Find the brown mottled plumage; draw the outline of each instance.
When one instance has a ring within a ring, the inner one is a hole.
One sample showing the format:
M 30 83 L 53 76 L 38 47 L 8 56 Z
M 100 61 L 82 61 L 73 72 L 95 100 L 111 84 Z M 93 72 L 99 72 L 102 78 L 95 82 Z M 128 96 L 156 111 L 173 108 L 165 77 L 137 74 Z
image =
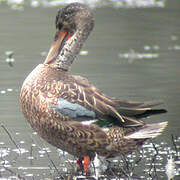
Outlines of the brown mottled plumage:
M 107 157 L 111 157 L 132 152 L 146 140 L 154 137 L 160 134 L 167 124 L 167 122 L 152 124 L 145 124 L 142 120 L 143 117 L 153 114 L 165 112 L 164 110 L 152 110 L 151 107 L 162 103 L 159 101 L 143 102 L 123 101 L 119 99 L 110 98 L 101 93 L 98 89 L 88 82 L 88 80 L 79 76 L 74 76 L 69 74 L 70 67 L 75 57 L 79 52 L 84 42 L 93 28 L 94 20 L 92 12 L 85 6 L 79 3 L 72 3 L 59 11 L 56 20 L 56 25 L 57 31 L 52 46 L 44 63 L 37 66 L 24 81 L 21 91 L 20 98 L 23 114 L 36 132 L 44 139 L 51 144 L 76 156 L 81 158 L 87 156 L 94 157 L 95 153 Z M 92 124 L 90 120 L 94 120 Z

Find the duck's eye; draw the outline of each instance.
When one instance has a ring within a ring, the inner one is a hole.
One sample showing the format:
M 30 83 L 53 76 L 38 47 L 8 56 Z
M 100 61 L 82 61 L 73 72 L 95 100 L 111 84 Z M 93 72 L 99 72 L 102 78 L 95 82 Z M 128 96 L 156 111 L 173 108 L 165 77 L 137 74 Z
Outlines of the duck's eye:
M 61 30 L 63 26 L 63 24 L 59 23 L 57 27 L 58 27 L 59 30 Z

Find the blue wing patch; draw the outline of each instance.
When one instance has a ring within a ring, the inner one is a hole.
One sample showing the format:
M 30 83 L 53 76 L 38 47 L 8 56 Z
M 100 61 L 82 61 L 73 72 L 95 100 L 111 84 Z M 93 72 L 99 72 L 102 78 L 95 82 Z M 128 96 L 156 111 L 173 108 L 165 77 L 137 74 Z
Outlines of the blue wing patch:
M 68 116 L 72 118 L 75 118 L 83 116 L 95 118 L 95 113 L 78 104 L 69 102 L 66 100 L 62 98 L 59 98 L 58 101 L 58 105 L 54 107 L 58 110 L 56 111 L 60 112 L 63 115 Z

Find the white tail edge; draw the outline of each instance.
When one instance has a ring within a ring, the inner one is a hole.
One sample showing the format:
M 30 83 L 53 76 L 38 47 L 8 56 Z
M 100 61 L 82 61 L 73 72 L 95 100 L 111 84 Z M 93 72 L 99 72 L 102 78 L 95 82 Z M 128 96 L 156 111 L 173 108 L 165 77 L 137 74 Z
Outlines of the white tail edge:
M 147 124 L 145 125 L 141 128 L 135 132 L 131 133 L 127 135 L 126 134 L 126 138 L 135 139 L 139 139 L 154 138 L 162 133 L 162 132 L 168 124 L 167 120 L 166 122 L 157 123 L 151 124 Z

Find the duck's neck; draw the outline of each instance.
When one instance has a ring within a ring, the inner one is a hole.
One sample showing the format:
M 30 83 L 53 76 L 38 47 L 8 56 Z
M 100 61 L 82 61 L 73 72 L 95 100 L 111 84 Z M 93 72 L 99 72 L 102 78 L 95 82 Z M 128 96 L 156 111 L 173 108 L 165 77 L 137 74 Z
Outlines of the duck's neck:
M 85 25 L 78 28 L 71 38 L 67 41 L 62 49 L 56 59 L 56 67 L 64 70 L 67 71 L 70 69 L 71 65 L 73 62 L 75 58 L 79 53 L 82 47 L 85 40 L 86 40 L 90 33 L 93 28 L 93 24 L 89 25 L 90 24 L 86 25 L 85 23 Z

